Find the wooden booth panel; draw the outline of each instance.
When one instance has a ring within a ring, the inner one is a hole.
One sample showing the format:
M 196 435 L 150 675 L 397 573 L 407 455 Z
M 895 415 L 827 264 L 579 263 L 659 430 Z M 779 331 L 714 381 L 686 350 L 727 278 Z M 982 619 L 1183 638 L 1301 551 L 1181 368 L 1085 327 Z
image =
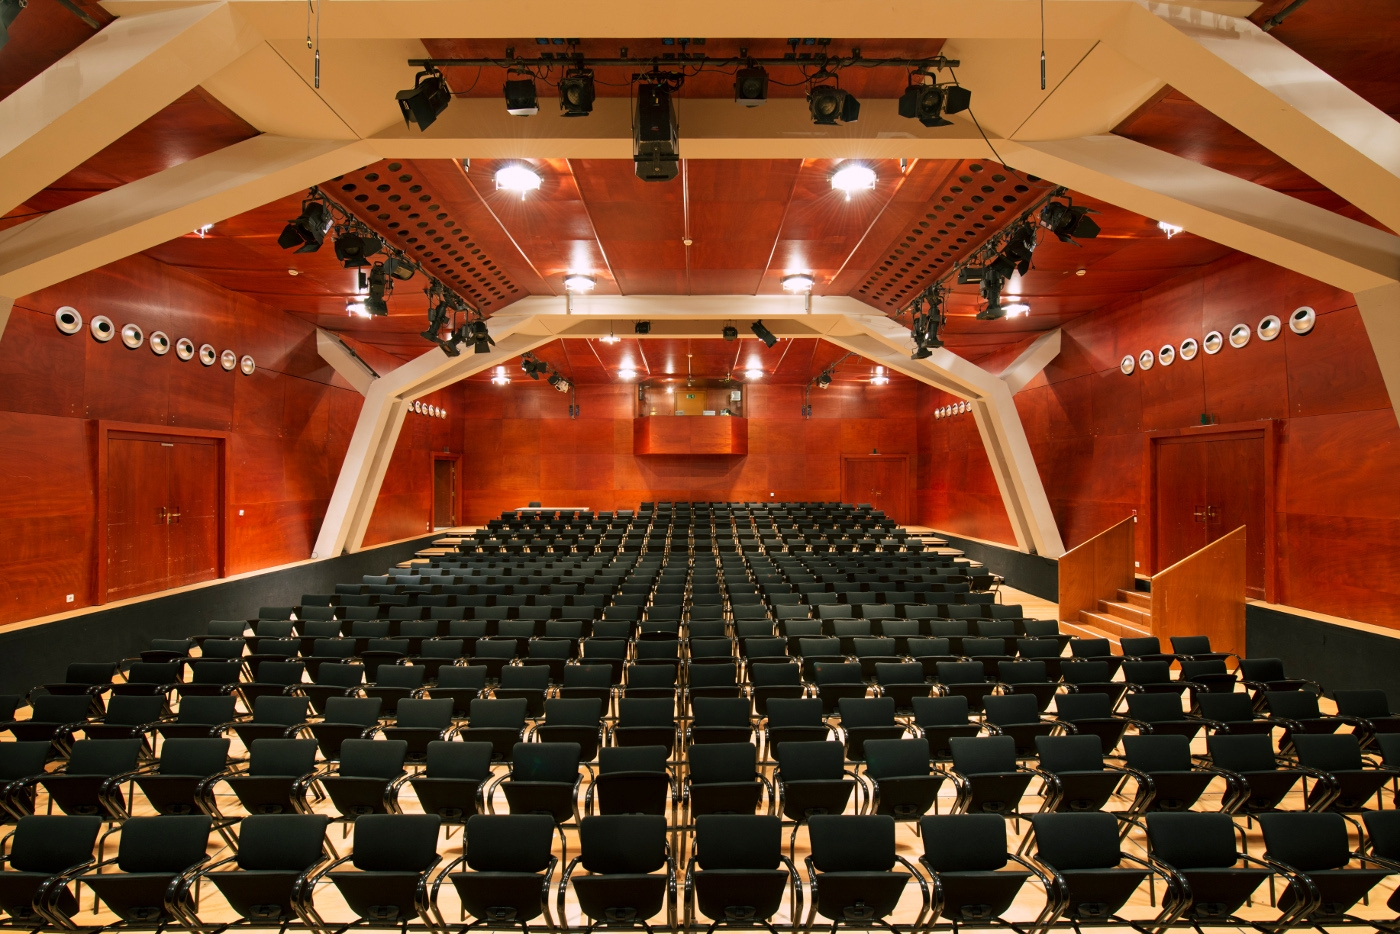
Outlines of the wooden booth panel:
M 641 417 L 634 420 L 634 454 L 643 455 L 678 454 L 701 455 L 742 455 L 748 453 L 748 419 L 730 416 L 659 416 L 655 417 Z

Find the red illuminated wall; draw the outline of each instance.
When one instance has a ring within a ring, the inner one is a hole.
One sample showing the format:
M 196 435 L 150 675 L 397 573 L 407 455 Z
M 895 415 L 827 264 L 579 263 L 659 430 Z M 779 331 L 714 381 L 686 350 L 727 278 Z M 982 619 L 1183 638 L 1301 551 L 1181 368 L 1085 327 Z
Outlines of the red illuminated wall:
M 574 421 L 568 417 L 569 398 L 544 384 L 518 378 L 503 388 L 476 380 L 467 385 L 465 401 L 471 416 L 467 426 L 466 520 L 480 522 L 532 501 L 559 506 L 586 506 L 595 509 L 635 508 L 644 500 L 797 500 L 828 501 L 840 499 L 841 456 L 870 454 L 873 449 L 892 454 L 916 455 L 914 383 L 901 378 L 879 387 L 861 383 L 837 383 L 827 390 L 812 392 L 813 418 L 802 419 L 803 386 L 760 385 L 747 388 L 748 452 L 746 456 L 633 455 L 634 388 L 631 384 L 585 385 L 576 390 L 582 415 Z
M 1400 432 L 1353 296 L 1259 260 L 1233 258 L 1206 268 L 1205 275 L 1173 284 L 1077 320 L 1064 328 L 1061 354 L 1016 401 L 1065 545 L 1070 548 L 1130 514 L 1149 508 L 1148 432 L 1199 425 L 1203 412 L 1222 424 L 1279 419 L 1275 496 L 1278 602 L 1316 611 L 1400 628 L 1400 483 Z M 971 415 L 933 421 L 933 408 L 956 401 L 932 389 L 920 389 L 920 446 L 927 456 L 919 481 L 920 517 L 927 525 L 1005 543 L 1013 538 Z M 1268 313 L 1284 319 L 1299 305 L 1310 305 L 1320 314 L 1314 331 L 1302 337 L 1287 330 L 1272 343 L 1253 338 L 1247 346 L 1124 376 L 1118 368 L 1121 357 L 1247 322 L 1253 328 Z M 1015 346 L 996 359 L 978 361 L 995 371 L 1023 348 Z M 1138 523 L 1138 554 L 1148 553 L 1148 522 Z
M 11 622 L 90 604 L 96 556 L 96 420 L 229 431 L 227 572 L 238 573 L 308 558 L 362 401 L 317 355 L 314 328 L 302 320 L 138 255 L 17 301 L 0 345 L 0 622 Z M 410 415 L 386 481 L 366 544 L 424 533 L 431 509 L 431 447 L 461 450 L 460 393 L 454 389 L 430 400 L 454 413 L 455 422 Z M 117 338 L 103 345 L 87 334 L 86 323 L 104 313 L 119 327 L 128 323 L 180 337 L 253 356 L 258 368 L 253 376 L 177 360 L 174 352 L 158 358 L 146 346 L 130 351 Z M 84 318 L 85 331 L 69 337 L 56 330 L 52 313 L 62 304 L 77 307 Z M 358 347 L 382 372 L 398 361 Z

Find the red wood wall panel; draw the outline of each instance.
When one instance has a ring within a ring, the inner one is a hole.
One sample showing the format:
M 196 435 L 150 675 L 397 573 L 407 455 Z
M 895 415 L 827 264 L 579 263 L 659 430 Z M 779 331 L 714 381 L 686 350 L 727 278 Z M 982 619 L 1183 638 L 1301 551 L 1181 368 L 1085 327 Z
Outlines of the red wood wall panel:
M 361 406 L 361 399 L 316 353 L 314 328 L 303 320 L 139 255 L 18 300 L 0 344 L 0 511 L 0 624 L 89 605 L 92 597 L 96 531 L 96 419 L 231 431 L 228 458 L 228 573 L 238 573 L 308 558 Z M 460 453 L 465 432 L 460 389 L 452 388 L 423 401 L 448 409 L 451 419 L 409 415 L 366 544 L 423 533 L 431 510 L 431 450 Z M 119 326 L 136 322 L 148 336 L 153 330 L 253 356 L 259 368 L 252 376 L 178 360 L 174 352 L 158 358 L 146 346 L 130 351 L 118 339 L 102 344 L 90 337 L 85 325 L 102 313 Z M 60 305 L 73 305 L 84 315 L 85 329 L 73 337 L 58 332 L 52 315 Z M 382 374 L 402 361 L 357 345 L 357 349 Z
M 1015 400 L 1065 545 L 1071 548 L 1130 514 L 1148 518 L 1151 498 L 1148 432 L 1199 425 L 1203 413 L 1223 424 L 1278 418 L 1280 424 L 1275 503 L 1278 600 L 1290 605 L 1400 629 L 1400 562 L 1392 545 L 1400 533 L 1400 431 L 1352 295 L 1255 259 L 1236 257 L 1207 266 L 1201 275 L 1149 291 L 1064 326 L 1061 355 Z M 932 411 L 957 400 L 933 389 L 920 387 L 917 511 L 920 523 L 1009 544 L 1013 538 L 971 415 L 934 420 Z M 1121 357 L 1218 330 L 1225 334 L 1238 322 L 1254 328 L 1269 313 L 1284 319 L 1299 305 L 1312 305 L 1319 317 L 1313 332 L 1300 336 L 1287 329 L 1272 343 L 1253 336 L 1247 346 L 1122 376 L 1118 368 Z M 1137 525 L 1141 571 L 1147 571 L 1150 524 Z M 995 372 L 1022 348 L 1013 347 L 978 362 Z

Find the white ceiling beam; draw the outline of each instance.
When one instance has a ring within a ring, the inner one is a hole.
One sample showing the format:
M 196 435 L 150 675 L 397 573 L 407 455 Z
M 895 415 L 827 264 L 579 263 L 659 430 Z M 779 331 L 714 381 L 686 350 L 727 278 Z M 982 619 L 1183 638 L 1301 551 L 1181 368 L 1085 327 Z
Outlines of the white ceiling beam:
M 16 207 L 258 44 L 262 40 L 227 3 L 205 3 L 139 12 L 114 21 L 0 102 L 0 214 Z
M 1162 3 L 1144 3 L 1131 9 L 1102 38 L 1115 49 L 1393 230 L 1400 231 L 1400 123 L 1246 19 Z
M 1036 337 L 998 376 L 1005 382 L 1013 395 L 1025 388 L 1061 351 L 1061 329 L 1057 328 Z
M 366 395 L 371 385 L 380 376 L 373 369 L 336 335 L 318 327 L 316 333 L 318 355 L 324 360 L 361 395 Z

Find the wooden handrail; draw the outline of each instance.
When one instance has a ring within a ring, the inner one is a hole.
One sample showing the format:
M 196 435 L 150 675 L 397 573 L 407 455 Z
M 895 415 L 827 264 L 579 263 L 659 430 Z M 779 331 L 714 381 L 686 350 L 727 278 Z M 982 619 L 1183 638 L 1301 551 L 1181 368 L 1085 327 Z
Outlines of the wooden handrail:
M 1246 528 L 1241 526 L 1153 576 L 1151 591 L 1153 633 L 1165 642 L 1172 636 L 1205 635 L 1210 637 L 1212 650 L 1245 654 Z
M 1081 610 L 1097 611 L 1100 600 L 1116 600 L 1118 590 L 1134 590 L 1134 545 L 1136 516 L 1130 516 L 1065 553 L 1058 561 L 1059 583 L 1059 620 L 1077 621 Z

